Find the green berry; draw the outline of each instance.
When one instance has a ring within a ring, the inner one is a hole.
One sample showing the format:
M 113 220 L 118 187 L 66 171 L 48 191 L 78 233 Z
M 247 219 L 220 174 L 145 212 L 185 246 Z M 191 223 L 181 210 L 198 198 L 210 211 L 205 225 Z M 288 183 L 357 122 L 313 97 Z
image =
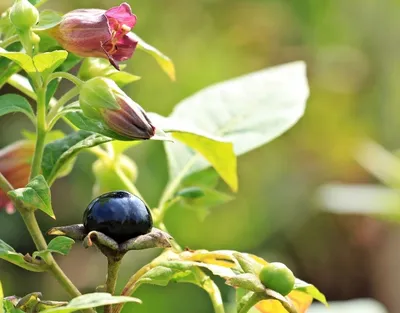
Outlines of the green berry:
M 285 296 L 290 293 L 293 289 L 295 282 L 295 277 L 292 271 L 283 263 L 276 262 L 274 263 L 270 263 L 262 268 L 259 275 L 260 280 L 265 287 L 273 290 Z

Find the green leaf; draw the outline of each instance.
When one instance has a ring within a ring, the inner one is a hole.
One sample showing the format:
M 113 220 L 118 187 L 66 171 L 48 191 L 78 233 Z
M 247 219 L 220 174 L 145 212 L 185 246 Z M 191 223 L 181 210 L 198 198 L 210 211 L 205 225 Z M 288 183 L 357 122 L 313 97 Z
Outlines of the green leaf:
M 3 304 L 3 300 L 4 296 L 3 289 L 1 281 L 0 282 L 0 313 L 4 313 Z
M 72 247 L 72 246 L 75 242 L 74 240 L 68 237 L 62 236 L 58 236 L 50 241 L 46 250 L 37 251 L 33 253 L 33 258 L 36 258 L 37 256 L 41 257 L 41 258 L 48 253 L 57 253 L 63 255 L 67 255 L 70 251 Z
M 0 55 L 5 57 L 13 61 L 18 64 L 21 68 L 31 76 L 35 75 L 37 73 L 42 73 L 44 80 L 51 73 L 59 66 L 64 62 L 68 55 L 68 52 L 64 50 L 57 50 L 55 51 L 42 53 L 34 56 L 33 59 L 24 53 L 20 52 L 10 52 L 1 50 Z
M 22 254 L 15 252 L 15 250 L 10 246 L 6 243 L 0 239 L 0 259 L 2 259 L 14 264 L 27 270 L 29 270 L 35 272 L 42 272 L 47 270 L 48 269 L 44 266 L 40 264 L 36 264 L 34 263 L 28 262 Z
M 83 149 L 93 147 L 112 140 L 111 138 L 90 132 L 80 130 L 80 131 L 72 133 L 63 138 L 50 143 L 45 146 L 42 164 L 42 169 L 44 177 L 48 180 L 50 185 L 65 168 L 76 154 Z
M 301 291 L 311 296 L 315 299 L 327 306 L 328 306 L 325 295 L 318 290 L 314 285 L 308 283 L 297 278 L 296 279 L 294 289 L 295 290 Z
M 49 103 L 51 99 L 54 95 L 58 87 L 60 82 L 61 82 L 61 78 L 56 78 L 58 79 L 54 79 L 47 85 L 46 94 L 46 106 L 48 109 Z
M 283 133 L 295 124 L 303 114 L 308 94 L 308 88 L 304 62 L 294 62 L 253 73 L 211 86 L 180 102 L 175 108 L 170 118 L 178 122 L 184 121 L 196 128 L 233 143 L 236 155 L 240 155 L 257 148 L 269 142 Z M 193 157 L 196 152 L 179 143 L 172 145 L 166 144 L 166 150 L 170 164 L 171 176 L 175 177 L 185 168 Z M 205 160 L 197 160 L 189 171 L 190 174 L 210 166 Z
M 43 74 L 42 75 L 43 79 L 45 80 L 49 74 L 50 74 L 64 62 L 68 55 L 68 52 L 64 50 L 57 50 L 55 51 L 42 53 L 34 56 L 33 59 L 34 64 L 38 72 Z
M 138 42 L 137 48 L 144 51 L 154 57 L 157 62 L 163 70 L 169 77 L 171 80 L 175 81 L 176 77 L 175 76 L 175 68 L 173 63 L 170 58 L 165 55 L 155 48 L 147 43 L 138 36 L 137 35 L 132 33 Z
M 205 194 L 203 190 L 201 188 L 197 187 L 186 187 L 188 188 L 181 189 L 181 190 L 177 192 L 176 196 L 179 196 L 184 198 L 193 199 L 199 198 L 204 196 Z
M 115 82 L 118 86 L 122 88 L 122 87 L 126 86 L 126 85 L 141 79 L 141 77 L 131 74 L 127 72 L 119 71 L 118 71 L 106 76 L 109 78 L 115 81 Z
M 194 169 L 199 162 L 207 164 L 207 160 L 213 166 L 218 173 L 231 188 L 234 192 L 238 190 L 238 182 L 236 168 L 236 157 L 234 152 L 232 143 L 220 137 L 213 136 L 178 119 L 170 118 L 166 118 L 154 113 L 149 113 L 149 117 L 156 126 L 162 129 L 166 132 L 172 133 L 172 136 L 194 150 L 188 149 L 184 146 L 186 151 L 185 156 L 189 156 L 185 161 L 185 167 L 181 168 L 182 159 L 178 157 L 175 163 L 175 155 L 169 154 L 170 173 L 171 179 L 177 176 L 182 169 L 187 169 L 188 174 L 201 169 Z M 175 149 L 171 147 L 177 143 L 165 143 L 167 152 L 171 149 Z M 197 151 L 203 158 L 198 157 Z M 194 164 L 189 167 L 188 164 Z
M 216 172 L 214 168 L 208 168 L 191 174 L 185 177 L 182 182 L 181 185 L 185 187 L 193 186 L 197 186 L 209 188 L 215 188 L 217 185 L 219 180 L 219 176 L 217 172 Z
M 26 54 L 21 52 L 13 52 L 2 50 L 0 50 L 0 56 L 6 57 L 7 58 L 19 65 L 23 70 L 29 74 L 36 73 L 36 69 L 33 62 L 32 58 Z
M 62 20 L 62 16 L 58 13 L 52 10 L 44 10 L 40 12 L 39 20 L 38 24 L 35 25 L 32 30 L 35 31 L 41 31 L 52 28 L 59 24 Z
M 120 296 L 113 296 L 108 293 L 102 293 L 92 293 L 79 296 L 71 300 L 67 305 L 63 307 L 59 307 L 43 311 L 41 313 L 67 313 L 77 311 L 79 310 L 92 308 L 107 305 L 121 303 L 132 302 L 141 303 L 141 300 L 132 297 Z
M 226 283 L 231 286 L 236 287 L 244 288 L 244 289 L 255 292 L 262 292 L 266 289 L 257 276 L 253 274 L 247 273 L 243 274 L 240 274 L 230 278 L 226 280 Z
M 8 193 L 9 197 L 14 201 L 12 202 L 22 203 L 23 206 L 28 209 L 34 210 L 38 209 L 41 210 L 48 215 L 53 218 L 55 217 L 51 204 L 51 198 L 50 189 L 45 179 L 42 175 L 38 175 L 31 180 L 26 186 L 26 187 L 13 190 Z
M 102 135 L 110 137 L 117 140 L 126 141 L 132 141 L 132 140 L 118 134 L 112 130 L 105 124 L 97 120 L 86 117 L 80 109 L 75 110 L 77 111 L 65 113 L 65 116 L 72 124 L 79 128 L 83 130 L 94 132 Z M 170 141 L 171 139 L 167 137 L 161 132 L 149 139 L 151 140 L 161 140 Z
M 0 96 L 0 116 L 10 113 L 19 112 L 24 113 L 34 124 L 35 122 L 35 115 L 30 105 L 27 100 L 23 97 L 19 95 L 13 94 L 7 94 Z

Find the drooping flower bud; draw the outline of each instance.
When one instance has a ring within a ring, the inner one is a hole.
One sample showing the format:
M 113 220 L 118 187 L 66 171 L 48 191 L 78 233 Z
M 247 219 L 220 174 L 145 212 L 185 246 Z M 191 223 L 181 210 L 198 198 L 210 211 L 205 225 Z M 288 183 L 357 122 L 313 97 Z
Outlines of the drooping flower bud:
M 32 141 L 24 140 L 15 143 L 0 150 L 0 173 L 12 184 L 14 188 L 19 188 L 24 187 L 28 183 L 30 171 L 30 164 L 32 156 L 34 152 L 34 144 Z M 5 208 L 7 212 L 12 213 L 14 209 L 11 201 L 4 192 L 0 188 L 0 209 Z
M 87 57 L 99 57 L 108 59 L 115 68 L 119 69 L 118 62 L 130 59 L 136 47 L 137 43 L 130 31 L 136 23 L 136 16 L 132 14 L 130 6 L 126 3 L 122 3 L 120 6 L 112 8 L 106 11 L 98 9 L 82 9 L 74 10 L 64 15 L 60 24 L 48 31 L 60 44 L 63 48 L 80 56 Z
M 22 30 L 26 30 L 32 27 L 38 22 L 39 18 L 39 13 L 37 9 L 27 0 L 15 0 L 14 4 L 11 8 L 9 17 L 12 23 L 17 29 Z
M 148 139 L 155 135 L 155 128 L 140 105 L 135 102 L 120 89 L 113 80 L 103 77 L 95 77 L 84 83 L 81 89 L 79 99 L 80 106 L 83 112 L 86 116 L 100 121 L 107 125 L 112 130 L 116 133 L 128 139 Z

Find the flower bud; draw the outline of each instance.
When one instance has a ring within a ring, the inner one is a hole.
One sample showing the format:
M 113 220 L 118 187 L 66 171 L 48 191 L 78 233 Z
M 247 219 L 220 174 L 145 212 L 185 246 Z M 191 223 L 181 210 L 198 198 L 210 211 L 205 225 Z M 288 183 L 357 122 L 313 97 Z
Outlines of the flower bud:
M 32 156 L 34 152 L 34 144 L 32 141 L 25 140 L 19 141 L 11 145 L 0 150 L 0 172 L 11 184 L 15 188 L 19 188 L 23 187 L 28 183 L 30 171 L 30 164 Z M 0 209 L 5 208 L 7 212 L 13 212 L 14 209 L 11 201 L 4 192 L 0 188 Z
M 74 10 L 64 15 L 61 23 L 49 31 L 50 35 L 54 37 L 60 44 L 63 48 L 80 56 L 87 57 L 99 57 L 108 59 L 115 68 L 119 69 L 118 62 L 130 59 L 136 47 L 137 43 L 130 31 L 136 23 L 136 16 L 132 14 L 130 6 L 126 3 L 122 3 L 120 6 L 112 8 L 106 11 L 98 9 L 82 9 Z
M 17 29 L 21 30 L 25 30 L 30 28 L 38 22 L 39 18 L 39 13 L 37 9 L 27 0 L 16 0 L 11 8 L 9 17 L 12 23 Z
M 122 91 L 113 80 L 103 77 L 95 77 L 84 83 L 81 89 L 79 99 L 80 106 L 83 112 L 86 116 L 100 121 L 105 124 L 116 133 L 130 140 L 141 139 L 150 139 L 155 133 L 155 128 L 142 108 Z

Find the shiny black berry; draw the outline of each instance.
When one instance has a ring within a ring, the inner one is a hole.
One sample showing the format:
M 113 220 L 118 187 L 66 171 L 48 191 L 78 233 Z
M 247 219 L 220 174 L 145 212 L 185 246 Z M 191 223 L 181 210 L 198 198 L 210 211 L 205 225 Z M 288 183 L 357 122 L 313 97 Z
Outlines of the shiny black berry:
M 150 232 L 153 222 L 149 209 L 141 199 L 125 191 L 114 191 L 102 195 L 93 200 L 88 206 L 84 213 L 83 220 L 84 227 L 87 232 L 94 231 L 98 231 L 110 237 L 119 243 L 123 242 L 127 240 Z

